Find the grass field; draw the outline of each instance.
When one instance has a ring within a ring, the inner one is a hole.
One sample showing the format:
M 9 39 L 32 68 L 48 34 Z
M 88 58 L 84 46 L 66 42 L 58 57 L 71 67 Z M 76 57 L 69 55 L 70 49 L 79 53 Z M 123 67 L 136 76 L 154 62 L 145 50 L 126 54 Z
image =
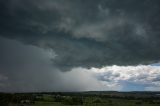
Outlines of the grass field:
M 160 97 L 155 96 L 154 97 L 155 93 L 119 93 L 115 92 L 103 93 L 104 92 L 98 93 L 97 92 L 92 94 L 84 93 L 61 93 L 55 94 L 51 93 L 45 94 L 41 93 L 35 94 L 27 94 L 29 93 L 23 94 L 1 94 L 0 97 L 0 106 L 160 106 Z M 31 102 L 27 103 L 21 103 L 22 100 L 28 100 Z M 38 100 L 37 98 L 38 95 Z M 11 99 L 8 99 L 9 98 Z
M 132 101 L 120 100 L 113 100 L 113 102 L 111 103 L 85 103 L 82 105 L 65 105 L 61 103 L 55 102 L 42 102 L 44 101 L 35 102 L 35 104 L 22 104 L 24 105 L 16 104 L 11 104 L 8 106 L 160 106 L 160 104 L 150 104 L 148 103 L 136 104 L 136 101 Z
M 63 104 L 56 102 L 49 102 L 38 101 L 38 102 L 33 103 L 35 104 L 22 104 L 24 105 L 16 104 L 9 104 L 9 106 L 65 106 Z

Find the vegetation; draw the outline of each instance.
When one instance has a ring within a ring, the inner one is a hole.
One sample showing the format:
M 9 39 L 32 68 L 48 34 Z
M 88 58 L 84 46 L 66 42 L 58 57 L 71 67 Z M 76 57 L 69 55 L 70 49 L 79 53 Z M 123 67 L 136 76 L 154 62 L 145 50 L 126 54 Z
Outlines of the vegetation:
M 78 92 L 71 92 L 73 93 L 65 92 L 61 93 L 55 92 L 57 93 L 17 93 L 13 94 L 5 93 L 0 93 L 0 106 L 160 106 L 160 99 L 159 92 Z

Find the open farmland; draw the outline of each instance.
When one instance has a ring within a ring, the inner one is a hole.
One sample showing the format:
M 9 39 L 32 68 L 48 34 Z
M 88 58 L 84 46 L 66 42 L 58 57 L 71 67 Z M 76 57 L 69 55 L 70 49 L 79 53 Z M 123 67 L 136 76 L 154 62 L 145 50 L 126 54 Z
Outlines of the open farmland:
M 159 92 L 62 92 L 57 93 L 53 92 L 55 93 L 23 93 L 7 94 L 1 93 L 1 102 L 0 100 L 1 106 L 159 106 L 160 104 L 160 99 Z

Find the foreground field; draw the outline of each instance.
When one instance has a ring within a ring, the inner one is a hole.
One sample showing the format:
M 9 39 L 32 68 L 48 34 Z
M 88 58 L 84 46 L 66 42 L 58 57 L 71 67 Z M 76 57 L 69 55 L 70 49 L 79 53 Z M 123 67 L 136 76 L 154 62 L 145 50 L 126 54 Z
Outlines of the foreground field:
M 147 103 L 143 102 L 145 103 L 140 103 L 136 101 L 132 101 L 122 100 L 111 100 L 114 102 L 110 103 L 86 103 L 82 105 L 66 105 L 62 103 L 54 102 L 42 102 L 44 101 L 39 102 L 35 102 L 35 104 L 22 104 L 24 105 L 20 104 L 22 105 L 18 104 L 11 104 L 8 106 L 160 106 L 160 104 L 153 104 Z
M 46 102 L 40 101 L 42 102 L 35 102 L 35 104 L 22 104 L 24 105 L 20 104 L 22 105 L 18 104 L 9 104 L 9 106 L 65 106 L 63 104 L 55 102 Z
M 19 94 L 21 93 L 15 94 L 0 94 L 0 106 L 160 106 L 160 101 L 159 92 L 149 93 L 133 93 L 127 92 L 129 93 L 111 92 L 86 92 L 84 93 L 25 93 Z M 157 95 L 158 93 L 158 97 Z

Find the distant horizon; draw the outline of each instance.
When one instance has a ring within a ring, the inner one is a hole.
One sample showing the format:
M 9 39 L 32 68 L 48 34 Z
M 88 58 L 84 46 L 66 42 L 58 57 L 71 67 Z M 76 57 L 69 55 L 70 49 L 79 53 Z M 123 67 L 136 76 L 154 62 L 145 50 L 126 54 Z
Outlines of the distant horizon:
M 126 93 L 139 92 L 153 92 L 158 93 L 159 92 L 160 94 L 160 91 L 38 91 L 32 92 L 28 92 L 24 91 L 26 92 L 0 92 L 1 93 L 79 93 L 92 92 L 113 92 Z

